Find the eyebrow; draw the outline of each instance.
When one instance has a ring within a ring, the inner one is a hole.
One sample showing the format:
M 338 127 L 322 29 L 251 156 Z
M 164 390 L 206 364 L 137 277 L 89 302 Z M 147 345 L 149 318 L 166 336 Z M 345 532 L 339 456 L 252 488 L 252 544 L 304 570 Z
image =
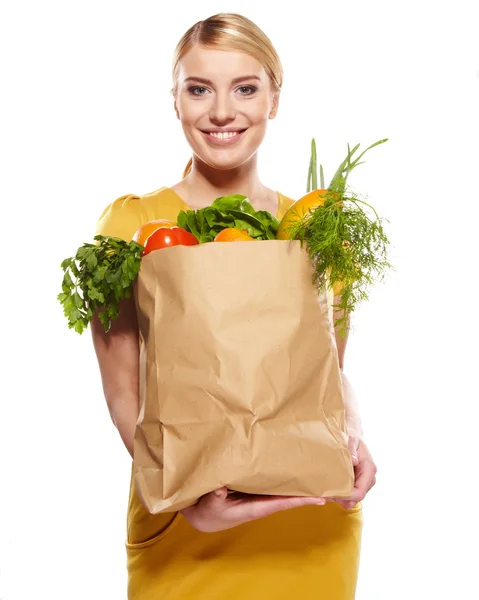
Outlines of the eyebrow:
M 185 82 L 192 81 L 198 82 L 211 85 L 214 83 L 211 80 L 199 77 L 191 76 L 186 78 L 185 77 Z M 233 79 L 231 83 L 237 83 L 242 81 L 254 79 L 260 81 L 261 81 L 260 77 L 256 75 L 247 75 L 245 76 L 241 76 Z

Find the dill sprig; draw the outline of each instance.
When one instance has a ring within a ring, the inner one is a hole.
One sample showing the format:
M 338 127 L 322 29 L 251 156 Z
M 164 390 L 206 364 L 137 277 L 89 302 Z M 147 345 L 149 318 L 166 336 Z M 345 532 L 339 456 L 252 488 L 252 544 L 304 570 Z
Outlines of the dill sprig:
M 350 316 L 359 303 L 369 299 L 370 288 L 375 284 L 382 281 L 388 269 L 394 269 L 388 258 L 390 242 L 382 225 L 389 220 L 380 217 L 371 205 L 348 188 L 345 182 L 352 168 L 360 164 L 359 160 L 367 150 L 385 141 L 381 140 L 368 148 L 352 162 L 351 158 L 358 148 L 359 144 L 351 150 L 348 145 L 348 156 L 339 167 L 327 189 L 322 203 L 302 216 L 298 215 L 290 220 L 291 225 L 285 229 L 290 239 L 298 239 L 306 245 L 309 256 L 313 264 L 313 281 L 319 293 L 338 284 L 342 290 L 334 297 L 340 301 L 334 304 L 334 309 L 343 315 L 335 320 L 334 326 L 339 328 L 340 335 L 345 337 L 350 324 Z M 312 154 L 308 176 L 308 191 L 316 189 L 317 180 L 314 174 L 316 169 L 316 148 L 313 139 Z M 320 173 L 323 181 L 322 167 Z

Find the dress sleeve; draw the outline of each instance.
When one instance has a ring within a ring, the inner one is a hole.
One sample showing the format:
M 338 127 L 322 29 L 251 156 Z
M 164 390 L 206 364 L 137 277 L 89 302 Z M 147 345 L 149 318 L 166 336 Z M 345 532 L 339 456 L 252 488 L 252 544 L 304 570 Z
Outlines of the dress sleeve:
M 138 228 L 142 223 L 142 209 L 140 201 L 140 197 L 133 194 L 127 194 L 118 198 L 105 207 L 96 224 L 95 235 L 99 235 L 117 237 L 129 242 Z

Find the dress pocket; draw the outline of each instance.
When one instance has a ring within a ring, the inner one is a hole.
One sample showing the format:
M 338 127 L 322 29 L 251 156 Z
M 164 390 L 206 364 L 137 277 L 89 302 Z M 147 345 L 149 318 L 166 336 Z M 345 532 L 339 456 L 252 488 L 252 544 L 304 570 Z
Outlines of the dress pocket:
M 151 537 L 141 542 L 132 542 L 127 540 L 125 543 L 126 549 L 129 551 L 139 550 L 147 548 L 154 545 L 169 534 L 172 529 L 176 526 L 178 522 L 180 517 L 180 513 L 179 512 L 174 515 L 172 520 L 163 528 L 159 532 L 155 534 Z

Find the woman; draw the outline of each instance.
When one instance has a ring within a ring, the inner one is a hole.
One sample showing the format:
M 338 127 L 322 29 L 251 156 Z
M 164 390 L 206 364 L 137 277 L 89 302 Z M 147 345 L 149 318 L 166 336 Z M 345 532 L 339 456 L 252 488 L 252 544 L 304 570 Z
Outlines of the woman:
M 354 598 L 358 571 L 362 517 L 360 501 L 375 482 L 375 466 L 364 443 L 359 438 L 360 424 L 352 402 L 352 392 L 345 377 L 352 452 L 356 475 L 354 494 L 348 499 L 286 498 L 281 500 L 266 497 L 235 500 L 227 497 L 226 489 L 220 489 L 201 498 L 198 503 L 179 512 L 154 515 L 149 514 L 138 499 L 132 476 L 127 520 L 128 596 L 129 600 L 240 599 L 252 598 L 349 600 Z M 131 194 L 118 198 L 105 209 L 98 223 L 97 233 L 131 239 L 137 228 L 146 221 L 163 218 L 175 220 L 180 209 L 204 207 L 220 196 L 235 193 L 246 194 L 257 210 L 264 209 L 280 217 L 294 201 L 260 183 L 257 170 L 257 151 L 265 134 L 268 121 L 276 116 L 282 81 L 282 67 L 271 42 L 254 23 L 236 14 L 220 14 L 198 23 L 187 32 L 177 46 L 173 72 L 174 108 L 194 154 L 181 181 L 140 197 Z M 92 325 L 92 333 L 109 411 L 127 449 L 133 458 L 133 440 L 138 411 L 138 365 L 139 349 L 138 330 L 134 302 L 123 301 L 119 317 L 107 335 L 97 319 Z M 346 340 L 336 335 L 341 370 L 343 366 Z

